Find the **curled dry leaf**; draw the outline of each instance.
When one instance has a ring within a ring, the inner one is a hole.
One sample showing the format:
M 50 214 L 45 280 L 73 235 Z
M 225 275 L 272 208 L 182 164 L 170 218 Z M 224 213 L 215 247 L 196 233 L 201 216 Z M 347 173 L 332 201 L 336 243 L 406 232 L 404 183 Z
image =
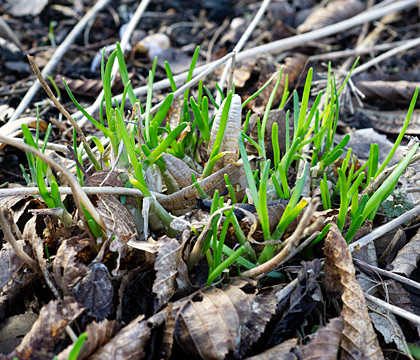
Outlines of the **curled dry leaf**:
M 78 256 L 83 249 L 89 248 L 89 239 L 81 239 L 77 236 L 64 240 L 60 245 L 53 263 L 55 281 L 62 291 L 65 296 L 72 294 L 72 289 L 87 272 L 87 266 L 82 263 L 78 258 Z
M 420 82 L 398 81 L 385 81 L 378 80 L 374 81 L 358 81 L 356 85 L 363 93 L 365 96 L 365 100 L 376 100 L 380 99 L 389 103 L 400 103 L 405 105 L 410 103 L 411 100 L 417 87 L 420 87 Z
M 113 308 L 113 298 L 114 290 L 108 270 L 102 263 L 94 263 L 87 272 L 85 277 L 77 284 L 73 291 L 75 298 L 86 308 L 88 315 L 93 317 L 95 320 L 100 321 L 104 319 L 109 315 Z
M 15 252 L 12 248 L 8 242 L 2 245 L 0 253 L 0 290 L 11 280 L 12 280 L 25 263 Z M 17 241 L 18 246 L 22 247 L 26 244 L 22 239 Z
M 178 269 L 182 261 L 182 246 L 176 239 L 170 238 L 165 236 L 159 239 L 158 244 L 159 248 L 157 257 L 154 264 L 154 268 L 156 271 L 156 278 L 153 285 L 153 291 L 156 295 L 155 312 L 161 309 L 171 298 L 175 293 L 177 289 L 177 283 Z
M 107 236 L 109 239 L 113 239 L 110 245 L 110 251 L 118 252 L 117 265 L 112 274 L 117 275 L 122 257 L 124 257 L 127 242 L 131 239 L 136 237 L 137 232 L 133 218 L 133 215 L 117 200 L 115 196 L 109 195 L 101 195 L 98 204 L 97 210 L 105 223 L 107 231 Z
M 346 242 L 337 226 L 332 224 L 325 241 L 324 251 L 326 258 L 324 265 L 326 274 L 334 274 L 334 288 L 338 287 L 337 282 L 339 280 L 342 286 L 342 296 L 343 306 L 341 315 L 344 321 L 343 337 L 341 343 L 342 352 L 341 359 L 384 359 L 384 358 L 371 322 L 367 309 L 365 298 L 362 290 L 355 276 L 355 269 L 352 262 L 352 257 Z M 327 286 L 329 280 L 326 275 L 324 283 Z
M 100 322 L 93 322 L 86 326 L 86 331 L 87 337 L 78 355 L 77 360 L 83 360 L 87 358 L 95 351 L 107 343 L 114 336 L 118 329 L 119 325 L 114 321 L 110 321 L 106 319 Z M 60 360 L 67 360 L 69 357 L 71 351 L 73 350 L 74 344 L 72 344 L 58 354 L 57 359 Z
M 392 272 L 402 274 L 409 277 L 411 274 L 417 267 L 418 260 L 420 259 L 420 230 L 418 230 L 415 236 L 398 252 L 396 257 L 390 265 L 389 267 Z
M 68 324 L 80 315 L 84 308 L 76 302 L 72 297 L 65 297 L 64 300 L 55 300 L 50 302 L 41 309 L 39 316 L 29 333 L 25 335 L 20 345 L 16 348 L 14 352 L 9 355 L 12 360 L 15 357 L 22 360 L 30 359 L 35 360 L 52 359 L 54 355 L 54 348 L 58 340 Z
M 239 157 L 239 149 L 238 138 L 241 128 L 241 114 L 242 110 L 241 103 L 241 97 L 235 93 L 232 98 L 225 130 L 220 148 L 218 153 L 224 152 L 227 154 L 217 161 L 213 169 L 213 173 L 217 171 L 231 163 L 235 163 Z M 226 102 L 226 98 L 220 106 L 216 114 L 211 131 L 208 147 L 208 155 L 212 152 L 219 129 L 222 113 Z
M 8 137 L 17 137 L 22 135 L 21 125 L 25 124 L 29 127 L 36 128 L 37 124 L 37 120 L 36 117 L 25 117 L 27 118 L 22 118 L 12 122 L 8 122 L 4 125 L 0 127 L 0 133 Z M 40 119 L 39 124 L 40 131 L 46 131 L 47 127 L 47 123 L 44 120 Z M 7 144 L 0 143 L 0 150 Z
M 274 312 L 277 304 L 273 292 L 264 293 L 257 295 L 241 290 L 240 286 L 248 283 L 240 279 L 237 284 L 233 283 L 222 288 L 209 287 L 202 289 L 191 295 L 177 313 L 175 323 L 175 338 L 180 346 L 189 354 L 206 359 L 216 359 L 223 358 L 232 350 L 236 356 L 243 355 L 260 336 L 271 316 Z
M 304 23 L 297 28 L 298 32 L 302 33 L 319 29 L 324 27 L 347 19 L 356 15 L 364 10 L 365 6 L 363 2 L 356 0 L 346 1 L 348 0 L 339 0 L 330 2 L 326 7 L 319 7 L 312 13 L 308 16 Z
M 331 320 L 326 326 L 318 328 L 316 332 L 310 336 L 311 341 L 306 345 L 302 346 L 301 349 L 303 359 L 319 360 L 328 359 L 336 359 L 338 352 L 340 344 L 344 323 L 342 318 L 338 317 Z
M 242 165 L 236 164 L 229 164 L 224 168 L 204 179 L 199 181 L 198 182 L 204 191 L 211 197 L 212 197 L 216 188 L 220 193 L 225 190 L 226 184 L 224 178 L 224 174 L 227 174 L 233 186 L 239 185 L 242 190 L 247 187 L 246 175 Z M 190 186 L 158 200 L 158 201 L 167 211 L 178 210 L 185 210 L 194 205 L 199 197 L 199 194 L 194 186 Z
M 184 162 L 180 159 L 172 155 L 167 153 L 163 153 L 163 159 L 165 163 L 166 168 L 172 176 L 176 181 L 181 189 L 189 186 L 193 184 L 191 174 L 195 174 L 194 175 L 197 180 L 201 175 L 192 169 Z

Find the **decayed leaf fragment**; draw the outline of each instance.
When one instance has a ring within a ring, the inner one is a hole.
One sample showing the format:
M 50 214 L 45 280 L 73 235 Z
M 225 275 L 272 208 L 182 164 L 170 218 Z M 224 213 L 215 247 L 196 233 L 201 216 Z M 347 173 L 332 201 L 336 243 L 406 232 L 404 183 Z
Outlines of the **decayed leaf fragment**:
M 403 274 L 408 277 L 410 276 L 413 271 L 417 268 L 417 264 L 420 258 L 420 230 L 418 230 L 416 234 L 398 253 L 396 257 L 390 265 L 391 271 L 395 273 Z
M 375 81 L 359 81 L 355 84 L 362 92 L 365 96 L 365 100 L 376 100 L 381 99 L 387 102 L 395 103 L 408 104 L 412 98 L 416 88 L 420 86 L 420 82 L 398 81 L 389 81 L 377 80 Z
M 326 258 L 324 265 L 326 273 L 334 274 L 336 279 L 339 279 L 342 286 L 342 296 L 343 306 L 341 315 L 344 321 L 344 326 L 343 335 L 341 343 L 342 352 L 341 359 L 345 360 L 348 359 L 384 359 L 383 355 L 373 328 L 371 320 L 368 313 L 365 298 L 363 292 L 355 276 L 355 269 L 352 262 L 352 257 L 346 242 L 337 226 L 332 224 L 325 241 L 324 251 Z
M 31 330 L 23 339 L 21 343 L 9 357 L 13 359 L 15 357 L 22 360 L 28 359 L 37 360 L 52 359 L 54 355 L 53 351 L 56 342 L 64 331 L 67 325 L 82 313 L 83 307 L 72 298 L 66 296 L 63 301 L 59 300 L 54 300 L 50 302 L 42 308 L 38 318 Z
M 105 344 L 114 336 L 120 326 L 113 320 L 112 322 L 106 319 L 100 322 L 92 322 L 86 327 L 86 331 L 87 337 L 78 355 L 77 360 L 83 360 L 87 358 L 96 350 Z M 57 356 L 58 360 L 67 360 L 69 357 L 71 351 L 73 350 L 74 344 L 72 344 L 65 349 Z
M 281 360 L 299 360 L 298 355 L 293 353 L 293 351 L 297 346 L 297 339 L 290 339 L 267 350 L 260 354 L 250 357 L 249 357 L 244 360 L 274 360 L 272 359 Z
M 301 33 L 310 31 L 322 28 L 329 25 L 342 21 L 356 15 L 364 10 L 365 6 L 362 1 L 354 0 L 349 1 L 345 0 L 331 1 L 326 7 L 320 7 L 310 14 L 303 24 L 302 24 L 296 29 Z
M 181 189 L 188 186 L 192 185 L 193 183 L 191 175 L 193 173 L 197 180 L 201 175 L 192 169 L 184 162 L 180 159 L 172 155 L 164 152 L 162 156 L 165 163 L 167 169 L 172 176 L 176 181 Z

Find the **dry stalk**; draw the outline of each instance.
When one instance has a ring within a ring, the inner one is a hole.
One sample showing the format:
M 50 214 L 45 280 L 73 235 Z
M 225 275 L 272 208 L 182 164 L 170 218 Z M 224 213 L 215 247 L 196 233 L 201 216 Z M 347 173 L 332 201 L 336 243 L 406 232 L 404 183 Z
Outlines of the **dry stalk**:
M 19 257 L 34 270 L 35 273 L 42 275 L 38 265 L 35 260 L 32 259 L 29 255 L 24 252 L 22 248 L 18 245 L 16 240 L 4 215 L 4 209 L 0 209 L 0 224 L 3 231 L 4 236 L 5 240 L 9 243 L 12 248 Z
M 254 268 L 244 272 L 242 276 L 255 279 L 273 271 L 286 261 L 286 260 L 292 252 L 297 246 L 300 240 L 304 237 L 317 231 L 322 227 L 324 220 L 323 218 L 317 218 L 314 223 L 311 224 L 311 218 L 315 211 L 320 200 L 316 198 L 311 200 L 309 205 L 298 224 L 294 232 L 287 240 L 287 242 L 281 251 L 271 259 L 264 263 Z
M 85 137 L 83 132 L 77 123 L 68 112 L 60 103 L 53 93 L 48 85 L 44 79 L 41 73 L 32 56 L 29 55 L 27 56 L 31 66 L 41 85 L 47 94 L 53 102 L 57 108 L 70 122 L 73 126 L 80 138 L 84 146 L 87 153 L 92 160 L 96 168 L 100 169 L 100 164 L 96 159 Z

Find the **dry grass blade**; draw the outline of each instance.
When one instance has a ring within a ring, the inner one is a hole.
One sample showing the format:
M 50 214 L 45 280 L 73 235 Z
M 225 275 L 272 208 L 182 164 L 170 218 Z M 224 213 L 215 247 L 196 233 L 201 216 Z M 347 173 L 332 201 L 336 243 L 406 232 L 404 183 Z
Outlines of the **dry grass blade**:
M 331 320 L 326 326 L 318 328 L 316 332 L 310 336 L 311 341 L 306 345 L 301 347 L 302 355 L 304 359 L 318 360 L 329 359 L 336 359 L 338 352 L 342 335 L 344 324 L 343 319 L 340 317 Z
M 396 257 L 390 265 L 391 272 L 403 274 L 408 277 L 411 275 L 411 274 L 417 267 L 418 260 L 420 259 L 420 229 L 416 234 L 398 253 Z
M 23 339 L 20 345 L 16 348 L 14 352 L 9 355 L 12 360 L 15 357 L 22 359 L 52 359 L 54 355 L 54 347 L 57 341 L 65 330 L 66 326 L 83 312 L 83 307 L 70 297 L 65 297 L 64 300 L 55 300 L 50 302 L 42 308 L 38 318 L 31 330 Z
M 362 2 L 357 0 L 349 1 L 338 0 L 330 2 L 325 8 L 320 8 L 316 9 L 313 13 L 308 16 L 304 23 L 297 28 L 298 32 L 302 33 L 319 29 L 332 24 L 345 20 L 358 14 L 364 10 L 365 6 Z
M 332 274 L 341 284 L 343 307 L 341 315 L 344 320 L 343 338 L 341 343 L 342 353 L 341 359 L 384 359 L 382 352 L 380 347 L 369 316 L 363 292 L 355 276 L 355 269 L 352 262 L 351 254 L 343 237 L 337 225 L 332 225 L 325 241 L 324 251 L 326 258 L 324 265 L 326 274 Z M 327 287 L 330 277 L 324 282 Z

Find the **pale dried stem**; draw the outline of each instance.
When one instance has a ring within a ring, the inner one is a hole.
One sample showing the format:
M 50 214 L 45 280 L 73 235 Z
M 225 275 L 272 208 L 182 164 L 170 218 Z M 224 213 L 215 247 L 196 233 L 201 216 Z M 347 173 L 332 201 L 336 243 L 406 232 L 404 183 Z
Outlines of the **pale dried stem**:
M 6 241 L 7 241 L 18 256 L 38 274 L 41 274 L 39 267 L 35 260 L 31 258 L 28 254 L 26 254 L 23 250 L 18 244 L 11 230 L 3 213 L 4 209 L 0 209 L 0 224 L 3 231 L 4 237 Z
M 91 19 L 93 19 L 99 11 L 105 7 L 111 0 L 98 0 L 96 4 L 92 7 L 70 32 L 61 44 L 57 49 L 43 69 L 42 74 L 44 76 L 50 75 L 52 71 L 61 59 L 67 50 Z M 13 121 L 17 120 L 27 107 L 38 90 L 40 84 L 37 82 L 35 82 L 28 91 L 20 103 L 18 107 L 9 121 Z
M 350 244 L 349 247 L 350 252 L 354 252 L 367 245 L 371 242 L 388 233 L 392 230 L 401 225 L 414 219 L 420 215 L 420 204 L 413 209 L 408 211 L 402 215 L 395 219 L 377 228 L 373 231 L 367 235 L 363 237 L 357 241 Z
M 353 261 L 356 266 L 364 271 L 364 272 L 369 273 L 374 273 L 378 275 L 384 276 L 397 281 L 401 283 L 403 283 L 409 286 L 416 288 L 420 290 L 420 283 L 417 282 L 392 272 L 376 267 L 358 259 L 353 258 Z
M 396 306 L 382 300 L 376 297 L 366 293 L 364 293 L 365 298 L 382 307 L 386 310 L 397 315 L 402 317 L 417 325 L 420 325 L 420 316 L 414 314 Z
M 95 157 L 85 137 L 83 132 L 76 122 L 68 112 L 60 103 L 53 93 L 44 79 L 32 56 L 28 55 L 28 59 L 32 68 L 40 83 L 43 88 L 47 94 L 53 102 L 57 108 L 70 122 L 73 126 L 80 138 L 84 146 L 87 153 L 94 163 L 96 162 L 95 167 L 100 168 L 100 166 Z
M 315 211 L 320 200 L 316 198 L 311 200 L 308 207 L 304 213 L 295 230 L 285 243 L 285 245 L 281 251 L 271 259 L 264 263 L 252 269 L 245 271 L 241 276 L 252 278 L 258 278 L 275 270 L 283 263 L 284 263 L 289 256 L 297 246 L 299 242 L 302 238 L 311 234 L 317 231 L 322 227 L 324 220 L 322 217 L 316 219 L 314 223 L 311 224 L 311 218 Z

